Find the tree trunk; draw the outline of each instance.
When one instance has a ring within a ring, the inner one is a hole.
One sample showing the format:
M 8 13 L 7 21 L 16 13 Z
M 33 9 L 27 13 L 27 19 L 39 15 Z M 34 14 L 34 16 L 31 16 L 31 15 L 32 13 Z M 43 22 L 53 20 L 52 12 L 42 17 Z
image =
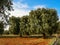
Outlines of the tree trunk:
M 45 33 L 43 33 L 43 37 L 45 40 L 46 36 Z

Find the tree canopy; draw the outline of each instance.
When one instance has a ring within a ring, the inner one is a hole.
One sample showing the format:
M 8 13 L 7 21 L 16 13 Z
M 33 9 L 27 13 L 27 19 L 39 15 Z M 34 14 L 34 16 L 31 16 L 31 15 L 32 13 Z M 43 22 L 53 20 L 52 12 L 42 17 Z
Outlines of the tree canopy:
M 25 16 L 18 18 L 19 17 L 15 18 L 17 17 L 11 17 L 10 20 L 11 25 L 12 24 L 10 28 L 11 30 L 11 31 L 19 33 L 21 35 L 19 36 L 26 35 L 39 34 L 43 34 L 44 37 L 49 35 L 50 36 L 54 33 L 56 33 L 58 26 L 57 21 L 58 23 L 58 18 L 57 11 L 54 9 L 43 8 L 39 8 L 35 10 L 31 10 L 31 12 L 29 12 L 29 16 Z M 14 25 L 14 26 L 13 27 L 13 25 Z M 13 30 L 14 30 L 15 31 L 13 31 Z M 19 30 L 20 30 L 21 31 L 19 31 Z M 18 31 L 18 32 L 17 32 L 17 31 Z
M 56 10 L 55 9 L 45 9 L 45 8 L 42 8 L 42 9 L 33 10 L 30 12 L 30 15 L 29 15 L 31 18 L 30 18 L 31 26 L 30 29 L 35 31 L 37 29 L 38 32 L 40 31 L 43 35 L 47 35 L 48 34 L 48 35 L 51 35 L 56 32 L 57 29 L 57 21 L 58 21 L 58 16 Z M 35 28 L 37 28 L 35 29 Z M 36 27 L 35 26 L 36 26 Z M 34 28 L 33 28 L 34 27 Z
M 0 0 L 0 18 L 1 16 L 3 20 L 6 25 L 9 21 L 8 20 L 9 14 L 10 16 L 9 10 L 10 12 L 13 8 L 12 7 L 13 3 L 12 5 L 12 0 Z
M 11 16 L 9 20 L 10 26 L 9 31 L 11 32 L 9 33 L 15 34 L 19 34 L 20 29 L 20 25 L 19 21 L 20 23 L 20 18 L 19 17 L 17 18 L 13 16 L 12 17 Z

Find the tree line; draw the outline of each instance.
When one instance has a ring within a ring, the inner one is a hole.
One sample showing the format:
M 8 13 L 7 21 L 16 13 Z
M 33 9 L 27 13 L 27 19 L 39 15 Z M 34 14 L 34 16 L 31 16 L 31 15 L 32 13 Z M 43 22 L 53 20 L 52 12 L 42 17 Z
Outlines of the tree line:
M 59 19 L 57 13 L 58 12 L 54 9 L 43 8 L 39 8 L 35 10 L 31 10 L 29 13 L 29 16 L 25 15 L 27 16 L 19 17 L 15 17 L 13 16 L 8 19 L 8 18 L 10 14 L 11 13 L 7 12 L 13 10 L 12 5 L 13 5 L 12 0 L 0 0 L 0 19 L 1 17 L 0 22 L 0 34 L 17 34 L 18 35 L 19 34 L 21 36 L 26 35 L 39 34 L 43 34 L 43 36 L 45 36 L 50 35 L 50 36 L 55 33 L 57 32 L 58 34 L 60 31 L 60 22 L 57 20 Z M 4 30 L 4 27 L 7 27 L 5 26 L 9 24 L 10 25 L 9 28 L 9 30 L 7 31 Z
M 58 18 L 57 11 L 55 9 L 41 8 L 39 8 L 35 10 L 31 10 L 31 12 L 29 12 L 29 16 L 25 15 L 27 16 L 19 17 L 15 17 L 13 16 L 9 18 L 10 27 L 9 28 L 9 34 L 17 34 L 18 35 L 19 33 L 20 36 L 27 35 L 39 34 L 43 34 L 44 37 L 48 35 L 50 36 L 55 33 L 58 31 L 56 30 L 60 30 L 60 26 L 59 28 L 60 24 L 60 21 L 59 23 Z

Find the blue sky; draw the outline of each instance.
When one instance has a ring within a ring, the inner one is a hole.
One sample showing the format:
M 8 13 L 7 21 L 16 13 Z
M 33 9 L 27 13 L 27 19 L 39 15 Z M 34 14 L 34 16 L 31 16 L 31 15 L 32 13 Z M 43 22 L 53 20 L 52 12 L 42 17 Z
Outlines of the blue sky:
M 44 8 L 42 7 L 47 8 L 54 8 L 58 11 L 57 12 L 60 19 L 60 0 L 13 0 L 13 5 L 14 3 L 13 7 L 15 10 L 16 11 L 12 11 L 11 14 L 18 17 L 18 16 L 22 17 L 20 16 L 28 15 L 30 11 L 38 8 Z

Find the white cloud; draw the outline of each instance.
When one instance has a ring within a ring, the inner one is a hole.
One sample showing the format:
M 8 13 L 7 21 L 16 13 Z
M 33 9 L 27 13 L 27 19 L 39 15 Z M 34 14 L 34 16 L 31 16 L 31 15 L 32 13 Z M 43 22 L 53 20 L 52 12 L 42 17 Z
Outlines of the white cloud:
M 60 22 L 60 14 L 58 12 L 58 16 Z
M 33 9 L 42 8 L 46 8 L 46 6 L 44 5 L 37 5 L 33 7 L 35 8 Z
M 27 5 L 27 4 L 19 2 L 13 2 L 13 6 L 14 8 L 25 9 L 30 7 Z
M 11 12 L 11 16 L 21 17 L 25 15 L 29 15 L 29 11 L 25 10 L 18 9 L 14 9 L 16 10 Z
M 9 16 L 12 16 L 21 17 L 25 15 L 29 15 L 30 10 L 32 9 L 43 8 L 44 7 L 45 8 L 47 6 L 43 5 L 38 5 L 31 7 L 26 3 L 22 3 L 21 0 L 18 2 L 13 2 L 13 5 L 14 11 L 11 11 L 11 15 Z
M 21 17 L 25 15 L 29 15 L 29 11 L 31 10 L 28 10 L 29 6 L 27 4 L 19 2 L 14 2 L 13 5 L 14 11 L 11 11 L 11 15 L 9 16 L 12 16 Z
M 60 15 L 59 17 L 59 22 L 60 20 Z

